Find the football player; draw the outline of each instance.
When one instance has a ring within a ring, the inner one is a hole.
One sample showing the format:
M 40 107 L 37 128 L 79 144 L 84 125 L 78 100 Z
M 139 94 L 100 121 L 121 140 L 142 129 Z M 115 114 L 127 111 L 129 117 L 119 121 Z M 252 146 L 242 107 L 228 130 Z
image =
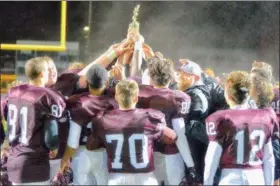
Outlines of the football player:
M 219 164 L 222 170 L 219 185 L 273 185 L 274 179 L 274 167 L 275 165 L 272 144 L 273 130 L 276 120 L 275 112 L 271 108 L 257 109 L 250 109 L 248 103 L 251 80 L 249 74 L 241 71 L 237 71 L 229 74 L 225 86 L 225 97 L 231 109 L 216 112 L 208 117 L 206 121 L 206 127 L 209 140 L 209 144 L 205 158 L 204 185 L 212 185 L 214 176 Z
M 271 100 L 275 99 L 275 90 L 272 85 L 267 78 L 264 78 L 260 76 L 253 76 L 251 77 L 252 83 L 251 94 L 252 98 L 256 101 L 258 108 L 265 108 L 270 106 L 271 104 Z M 278 117 L 278 124 L 275 125 L 274 132 L 275 135 L 273 136 L 272 141 L 274 155 L 275 161 L 275 185 L 279 185 L 280 167 L 280 160 L 279 139 L 279 114 Z
M 82 64 L 79 65 L 78 63 L 73 64 L 71 63 L 68 69 L 64 71 L 58 76 L 57 75 L 57 70 L 55 65 L 52 59 L 48 57 L 41 57 L 45 60 L 46 60 L 49 66 L 49 76 L 48 87 L 54 90 L 59 92 L 66 98 L 74 94 L 78 94 L 87 91 L 87 87 L 79 80 L 84 78 L 80 78 L 78 74 L 83 68 Z M 57 155 L 55 157 L 51 157 L 50 162 L 51 169 L 50 170 L 50 174 L 51 180 L 59 171 L 62 156 L 66 147 L 68 134 L 69 130 L 69 119 L 68 112 L 65 112 L 65 113 L 60 119 L 58 122 L 59 136 L 60 142 Z
M 4 107 L 5 118 L 6 118 L 8 125 L 8 137 L 10 146 L 10 150 L 7 164 L 7 168 L 9 179 L 14 185 L 33 184 L 49 184 L 50 175 L 49 174 L 50 168 L 48 155 L 50 150 L 56 154 L 56 150 L 58 146 L 58 137 L 57 124 L 55 118 L 60 118 L 66 106 L 64 99 L 61 95 L 45 87 L 48 81 L 49 72 L 48 71 L 48 64 L 41 58 L 33 58 L 28 60 L 25 66 L 26 75 L 29 77 L 29 83 L 14 87 L 9 92 Z
M 10 183 L 8 177 L 6 164 L 8 159 L 9 149 L 9 145 L 6 137 L 5 136 L 7 128 L 7 123 L 4 116 L 5 115 L 4 112 L 5 112 L 3 107 L 5 107 L 6 103 L 5 99 L 3 100 L 1 100 L 1 112 L 3 116 L 1 118 L 1 125 L 0 127 L 3 127 L 0 129 L 1 133 L 1 139 L 3 140 L 1 143 L 0 150 L 1 148 L 1 154 L 0 173 L 0 185 L 12 185 L 11 181 Z M 13 87 L 23 84 L 23 82 L 16 80 L 7 85 L 8 92 Z M 6 111 L 7 113 L 7 110 Z
M 69 109 L 71 117 L 70 126 L 70 131 L 68 139 L 68 144 L 62 160 L 61 169 L 63 170 L 65 165 L 69 160 L 75 153 L 80 154 L 74 157 L 72 163 L 74 174 L 74 184 L 82 185 L 87 184 L 107 185 L 108 172 L 106 164 L 107 163 L 106 152 L 104 146 L 100 146 L 100 148 L 93 150 L 85 150 L 82 148 L 76 152 L 76 149 L 81 145 L 89 144 L 86 148 L 90 148 L 90 138 L 87 138 L 90 134 L 82 135 L 86 132 L 83 127 L 84 126 L 89 128 L 89 131 L 92 127 L 92 120 L 99 112 L 107 110 L 111 110 L 118 107 L 113 95 L 107 93 L 106 84 L 108 81 L 108 73 L 105 68 L 98 65 L 93 65 L 89 70 L 86 75 L 89 88 L 89 93 L 84 93 L 79 95 L 75 95 L 69 98 L 67 102 L 67 109 Z M 83 136 L 82 140 L 79 136 Z M 94 179 L 94 178 L 96 179 L 96 184 Z
M 153 141 L 162 141 L 169 144 L 174 143 L 177 137 L 175 132 L 166 126 L 164 114 L 162 112 L 151 109 L 136 109 L 136 105 L 138 100 L 139 87 L 135 81 L 127 80 L 122 80 L 116 86 L 116 93 L 115 97 L 119 105 L 119 109 L 105 112 L 93 120 L 93 130 L 98 138 L 94 138 L 95 144 L 104 143 L 107 151 L 108 159 L 109 178 L 108 185 L 159 185 L 153 173 L 154 168 L 153 153 Z
M 44 60 L 48 62 L 49 68 L 49 79 L 47 84 L 50 89 L 60 92 L 65 98 L 67 98 L 75 94 L 79 94 L 88 91 L 86 79 L 85 75 L 90 68 L 95 64 L 99 64 L 106 65 L 110 64 L 113 60 L 123 53 L 130 49 L 127 47 L 128 43 L 123 43 L 115 47 L 111 46 L 107 51 L 94 61 L 85 67 L 86 68 L 81 69 L 81 65 L 73 65 L 67 70 L 58 76 L 57 70 L 55 65 L 52 59 L 48 57 L 43 57 Z M 51 178 L 53 178 L 59 171 L 61 159 L 65 149 L 67 142 L 68 133 L 69 129 L 69 117 L 66 111 L 59 121 L 59 128 L 60 148 L 58 149 L 58 153 L 56 157 L 54 157 L 50 160 L 51 168 Z M 87 130 L 86 127 L 82 130 Z
M 251 77 L 253 81 L 253 88 L 254 86 L 257 94 L 253 94 L 256 100 L 258 98 L 258 94 L 262 95 L 264 94 L 268 95 L 270 88 L 267 88 L 273 85 L 274 85 L 272 67 L 270 64 L 263 62 L 254 62 L 252 65 L 251 73 Z M 276 164 L 275 169 L 275 185 L 279 185 L 280 179 L 279 180 L 280 174 L 280 163 L 276 163 L 280 161 L 280 155 L 277 143 L 278 144 L 280 143 L 280 139 L 278 135 L 278 143 L 276 139 L 272 141 L 274 153 L 275 160 Z M 279 91 L 279 87 L 274 87 L 273 90 L 273 98 L 270 104 L 270 105 L 274 110 L 277 116 L 278 120 L 278 127 L 280 127 L 280 112 Z M 262 96 L 260 96 L 266 98 L 266 101 L 268 97 Z M 260 107 L 260 103 L 258 99 L 259 105 Z
M 268 71 L 272 68 L 258 67 L 259 68 L 255 67 L 251 69 L 251 78 L 256 77 L 260 77 L 265 79 L 269 82 L 268 83 L 273 85 L 273 80 L 272 82 L 273 77 L 272 76 L 272 72 Z M 280 116 L 280 110 L 279 93 L 279 87 L 275 86 L 273 89 L 274 95 L 272 100 L 271 105 L 278 117 L 279 120 Z M 269 66 L 268 63 L 267 66 Z
M 149 59 L 148 66 L 148 76 L 150 80 L 149 85 L 140 85 L 139 100 L 137 107 L 140 108 L 150 108 L 162 111 L 165 115 L 167 126 L 173 129 L 176 133 L 178 137 L 176 144 L 168 145 L 160 144 L 156 144 L 155 149 L 155 173 L 157 178 L 160 183 L 163 182 L 168 185 L 179 185 L 182 179 L 185 175 L 185 171 L 184 162 L 191 172 L 193 172 L 194 163 L 192 158 L 187 139 L 185 135 L 185 125 L 184 118 L 187 118 L 191 102 L 190 97 L 186 94 L 177 90 L 172 90 L 168 88 L 174 72 L 173 70 L 172 61 L 165 59 L 161 56 L 157 55 Z

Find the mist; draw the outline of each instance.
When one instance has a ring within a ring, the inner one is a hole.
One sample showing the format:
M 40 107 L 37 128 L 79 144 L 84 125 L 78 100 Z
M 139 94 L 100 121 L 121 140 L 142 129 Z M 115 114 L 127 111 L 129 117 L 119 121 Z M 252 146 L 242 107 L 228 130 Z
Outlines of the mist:
M 115 2 L 93 2 L 92 32 L 90 49 L 92 58 L 95 58 L 107 49 L 112 44 L 120 41 L 126 37 L 127 29 L 131 20 L 133 9 L 137 4 L 141 4 L 138 20 L 140 23 L 140 33 L 145 37 L 145 43 L 149 44 L 155 51 L 159 51 L 178 64 L 178 59 L 185 58 L 192 60 L 200 64 L 202 68 L 211 67 L 218 75 L 224 72 L 229 72 L 233 70 L 249 70 L 253 60 L 260 60 L 268 62 L 276 69 L 279 69 L 279 2 L 146 2 Z M 275 78 L 279 79 L 279 71 L 274 70 Z

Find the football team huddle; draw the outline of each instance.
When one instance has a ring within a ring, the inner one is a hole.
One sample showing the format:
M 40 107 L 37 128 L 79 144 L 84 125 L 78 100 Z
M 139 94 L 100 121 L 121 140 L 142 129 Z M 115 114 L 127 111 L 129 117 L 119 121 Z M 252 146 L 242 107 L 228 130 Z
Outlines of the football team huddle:
M 126 40 L 110 46 L 108 50 L 94 61 L 86 65 L 76 62 L 71 64 L 67 70 L 58 75 L 54 61 L 48 56 L 29 59 L 25 65 L 25 72 L 29 82 L 17 82 L 12 85 L 5 99 L 1 101 L 1 185 L 167 185 L 279 185 L 280 166 L 279 149 L 279 86 L 273 79 L 272 66 L 264 62 L 253 62 L 251 71 L 233 71 L 221 80 L 202 70 L 199 64 L 187 59 L 179 59 L 180 65 L 177 69 L 173 62 L 160 53 L 153 50 L 139 33 L 139 25 L 131 24 Z

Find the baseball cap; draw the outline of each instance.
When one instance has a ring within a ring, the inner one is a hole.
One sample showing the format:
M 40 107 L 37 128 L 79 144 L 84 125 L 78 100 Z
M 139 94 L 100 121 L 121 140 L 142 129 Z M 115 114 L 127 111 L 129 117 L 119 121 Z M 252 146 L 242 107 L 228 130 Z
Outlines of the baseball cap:
M 187 64 L 183 64 L 179 69 L 184 72 L 190 74 L 195 75 L 201 77 L 202 73 L 202 70 L 198 64 L 189 60 Z

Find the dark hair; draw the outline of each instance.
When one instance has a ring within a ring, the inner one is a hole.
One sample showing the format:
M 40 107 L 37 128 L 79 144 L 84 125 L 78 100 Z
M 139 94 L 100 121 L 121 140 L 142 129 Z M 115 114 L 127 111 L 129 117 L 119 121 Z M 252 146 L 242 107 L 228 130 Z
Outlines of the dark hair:
M 158 57 L 159 56 L 153 56 L 153 57 L 149 59 L 148 63 L 149 75 L 150 77 L 156 85 L 161 86 L 166 86 L 169 81 L 173 78 L 173 72 L 174 74 L 173 67 L 173 63 L 171 60 Z
M 249 74 L 247 72 L 243 71 L 234 71 L 229 74 L 226 81 L 226 85 L 233 100 L 238 104 L 243 104 L 245 100 L 249 97 L 249 91 L 251 87 L 251 83 Z
M 94 89 L 98 89 L 103 87 L 108 79 L 108 73 L 106 69 L 101 66 L 96 64 L 97 65 L 93 65 L 88 71 L 86 75 L 88 85 L 92 88 Z

